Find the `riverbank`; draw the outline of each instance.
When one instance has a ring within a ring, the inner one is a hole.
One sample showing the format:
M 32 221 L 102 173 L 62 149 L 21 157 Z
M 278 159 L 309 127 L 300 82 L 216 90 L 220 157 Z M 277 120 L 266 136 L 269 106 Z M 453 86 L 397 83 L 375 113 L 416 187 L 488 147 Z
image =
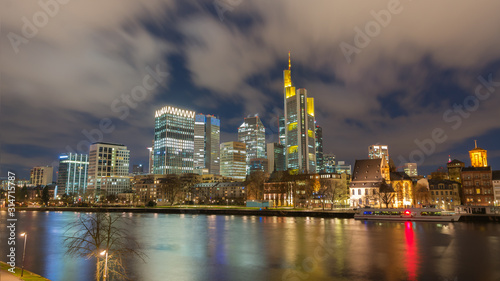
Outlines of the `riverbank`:
M 354 218 L 355 211 L 351 210 L 328 210 L 284 209 L 266 209 L 262 208 L 230 207 L 215 206 L 213 207 L 150 207 L 146 208 L 142 207 L 53 207 L 31 208 L 16 208 L 20 211 L 59 211 L 82 212 L 94 212 L 98 209 L 108 212 L 154 213 L 173 214 L 191 214 L 214 215 L 227 215 L 250 216 L 268 216 L 291 217 L 307 217 L 330 218 L 341 218 L 350 219 Z M 500 214 L 463 214 L 459 221 L 462 222 L 500 222 Z
M 23 277 L 21 277 L 21 268 L 17 267 L 16 266 L 15 273 L 8 272 L 10 271 L 7 270 L 11 267 L 9 265 L 2 261 L 0 261 L 0 280 L 3 281 L 16 281 L 20 280 L 29 281 L 50 281 L 50 280 L 39 275 L 31 272 L 25 269 L 24 268 Z

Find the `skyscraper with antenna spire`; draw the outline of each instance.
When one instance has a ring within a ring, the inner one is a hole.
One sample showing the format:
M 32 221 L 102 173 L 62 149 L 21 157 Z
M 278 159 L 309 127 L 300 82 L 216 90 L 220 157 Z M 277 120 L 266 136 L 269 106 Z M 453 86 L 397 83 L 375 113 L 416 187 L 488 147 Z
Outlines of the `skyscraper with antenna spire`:
M 315 126 L 314 99 L 308 96 L 307 90 L 303 88 L 299 89 L 295 88 L 292 82 L 291 71 L 291 57 L 289 51 L 288 56 L 288 69 L 284 70 L 284 101 L 285 123 L 286 167 L 290 172 L 295 174 L 302 173 L 315 173 L 316 169 Z

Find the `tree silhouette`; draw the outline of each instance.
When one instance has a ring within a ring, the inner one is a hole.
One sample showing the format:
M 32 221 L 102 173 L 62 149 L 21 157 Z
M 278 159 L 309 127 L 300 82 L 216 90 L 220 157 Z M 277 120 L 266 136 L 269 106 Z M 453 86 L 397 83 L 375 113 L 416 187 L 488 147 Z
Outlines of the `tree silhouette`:
M 395 192 L 394 189 L 391 184 L 388 184 L 384 178 L 381 183 L 380 183 L 378 196 L 379 196 L 381 202 L 386 205 L 386 208 L 388 208 L 389 204 L 392 203 L 393 200 L 395 196 Z
M 64 243 L 66 247 L 66 254 L 70 256 L 96 259 L 96 271 L 95 276 L 96 280 L 101 280 L 104 272 L 104 257 L 99 254 L 106 249 L 108 253 L 108 276 L 113 277 L 107 279 L 129 280 L 123 261 L 124 256 L 135 256 L 145 261 L 145 256 L 136 240 L 130 237 L 128 230 L 131 226 L 131 220 L 124 217 L 123 215 L 106 213 L 99 211 L 91 214 L 79 213 L 77 221 L 70 223 L 64 234 Z

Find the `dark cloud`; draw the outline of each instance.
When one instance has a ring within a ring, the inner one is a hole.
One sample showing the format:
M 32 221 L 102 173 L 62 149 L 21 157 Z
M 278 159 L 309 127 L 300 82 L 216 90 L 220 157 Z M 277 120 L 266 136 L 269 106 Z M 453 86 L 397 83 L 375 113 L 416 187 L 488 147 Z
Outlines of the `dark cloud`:
M 376 20 L 374 14 L 382 15 L 392 1 L 316 1 L 309 3 L 297 0 L 269 1 L 226 1 L 230 7 L 222 15 L 212 0 L 187 4 L 181 1 L 107 1 L 103 2 L 74 0 L 51 8 L 54 14 L 29 37 L 23 35 L 24 17 L 33 24 L 33 16 L 45 10 L 37 3 L 2 0 L 1 78 L 2 169 L 31 166 L 50 163 L 67 146 L 75 147 L 87 137 L 81 131 L 98 129 L 100 120 L 109 117 L 116 129 L 103 135 L 105 140 L 124 143 L 132 149 L 133 161 L 146 161 L 145 147 L 151 143 L 154 110 L 164 104 L 179 104 L 201 112 L 222 116 L 223 140 L 234 140 L 236 130 L 245 115 L 258 113 L 272 132 L 277 132 L 275 118 L 282 108 L 281 70 L 287 67 L 287 52 L 292 51 L 292 70 L 294 82 L 316 99 L 317 121 L 324 129 L 325 151 L 336 153 L 339 158 L 353 163 L 354 159 L 366 157 L 368 145 L 379 142 L 390 145 L 390 155 L 408 158 L 411 152 L 419 148 L 414 141 L 429 138 L 435 128 L 444 129 L 447 141 L 436 145 L 435 151 L 423 163 L 431 168 L 444 162 L 449 154 L 467 149 L 464 143 L 475 137 L 499 138 L 499 124 L 500 87 L 465 118 L 457 130 L 451 127 L 459 121 L 445 122 L 443 114 L 472 95 L 479 82 L 476 77 L 492 74 L 493 80 L 499 81 L 500 39 L 497 35 L 500 21 L 497 15 L 500 4 L 492 1 L 399 1 L 399 13 L 391 15 L 385 26 L 348 62 L 339 46 L 343 42 L 355 46 L 356 27 L 362 30 Z M 154 69 L 158 65 L 170 74 L 164 85 L 149 92 L 146 97 L 128 108 L 128 114 L 113 109 L 112 104 L 124 105 L 123 95 L 128 95 L 148 74 L 147 67 Z M 13 49 L 9 34 L 15 34 L 28 40 Z M 500 163 L 496 147 L 483 147 L 491 150 L 490 157 Z M 47 153 L 21 153 L 19 146 L 25 146 L 28 151 L 42 150 Z

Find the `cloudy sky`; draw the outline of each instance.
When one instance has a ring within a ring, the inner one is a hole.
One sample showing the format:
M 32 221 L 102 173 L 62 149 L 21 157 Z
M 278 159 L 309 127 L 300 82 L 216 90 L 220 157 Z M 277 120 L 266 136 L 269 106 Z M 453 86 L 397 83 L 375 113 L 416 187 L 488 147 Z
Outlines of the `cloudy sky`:
M 259 114 L 267 128 L 268 141 L 277 141 L 277 115 L 283 111 L 282 70 L 288 67 L 287 54 L 292 53 L 292 77 L 296 87 L 308 89 L 309 95 L 315 97 L 317 122 L 324 130 L 324 150 L 351 164 L 357 159 L 366 158 L 368 145 L 379 143 L 389 145 L 391 156 L 398 166 L 405 161 L 418 161 L 420 172 L 425 174 L 445 165 L 450 155 L 469 164 L 468 153 L 477 138 L 479 146 L 488 150 L 490 165 L 500 170 L 500 22 L 498 1 L 339 1 L 261 0 L 159 1 L 111 0 L 107 1 L 59 0 L 24 1 L 0 0 L 2 4 L 0 54 L 1 77 L 0 122 L 0 170 L 2 177 L 9 170 L 15 171 L 22 177 L 27 177 L 32 166 L 52 165 L 61 152 L 86 150 L 92 139 L 126 144 L 131 150 L 131 164 L 147 163 L 147 148 L 153 139 L 154 110 L 168 104 L 219 116 L 222 124 L 222 141 L 236 140 L 236 131 L 245 116 Z

